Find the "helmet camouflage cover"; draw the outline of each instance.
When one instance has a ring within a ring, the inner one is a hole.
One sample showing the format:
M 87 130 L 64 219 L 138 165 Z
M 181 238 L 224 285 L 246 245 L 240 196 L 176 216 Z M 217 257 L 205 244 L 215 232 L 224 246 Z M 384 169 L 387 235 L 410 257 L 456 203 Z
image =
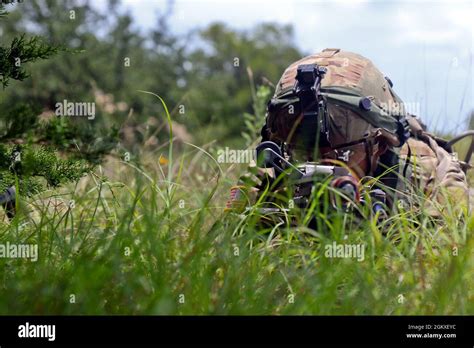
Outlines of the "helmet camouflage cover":
M 392 146 L 400 146 L 401 142 L 398 136 L 399 120 L 406 115 L 402 102 L 392 89 L 391 84 L 370 60 L 358 54 L 337 49 L 326 49 L 321 52 L 304 58 L 290 65 L 284 72 L 277 85 L 276 90 L 267 112 L 266 132 L 271 140 L 292 143 L 289 137 L 300 114 L 297 109 L 299 100 L 294 91 L 298 66 L 302 64 L 316 64 L 326 68 L 327 72 L 321 82 L 321 95 L 325 98 L 328 112 L 329 140 L 332 148 L 373 136 L 377 135 L 379 140 L 383 139 L 385 144 Z M 369 98 L 371 102 L 370 110 L 361 109 L 359 105 L 363 98 Z

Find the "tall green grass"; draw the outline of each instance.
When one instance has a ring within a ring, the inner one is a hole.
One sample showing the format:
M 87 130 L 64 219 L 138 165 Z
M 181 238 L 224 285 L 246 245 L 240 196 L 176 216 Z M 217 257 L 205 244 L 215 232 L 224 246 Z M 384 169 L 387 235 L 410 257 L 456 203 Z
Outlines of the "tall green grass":
M 367 221 L 355 228 L 347 229 L 342 216 L 336 216 L 333 221 L 323 221 L 325 232 L 282 225 L 277 229 L 263 233 L 253 219 L 223 214 L 223 205 L 227 187 L 234 182 L 233 178 L 216 177 L 215 163 L 202 157 L 199 165 L 187 167 L 188 160 L 199 151 L 191 147 L 170 167 L 171 175 L 152 158 L 142 166 L 111 159 L 105 166 L 111 173 L 107 179 L 99 173 L 82 179 L 79 185 L 60 191 L 46 192 L 33 201 L 24 202 L 23 212 L 10 223 L 5 221 L 1 224 L 0 243 L 39 243 L 39 260 L 0 259 L 1 278 L 0 311 L 4 314 L 442 314 L 474 314 L 474 280 L 473 237 L 474 219 L 468 216 L 466 221 L 448 217 L 438 225 L 432 225 L 427 217 L 414 215 L 408 212 L 391 217 L 389 232 L 385 236 L 375 223 Z M 362 243 L 366 245 L 365 260 L 326 258 L 323 247 L 334 240 L 343 243 Z
M 339 213 L 328 219 L 320 207 L 315 207 L 317 229 L 308 229 L 306 219 L 296 227 L 286 223 L 264 229 L 257 222 L 258 214 L 237 215 L 223 213 L 228 190 L 244 169 L 234 166 L 220 167 L 206 149 L 189 144 L 176 144 L 174 152 L 169 143 L 168 164 L 160 165 L 157 154 L 137 153 L 138 161 L 132 162 L 111 156 L 105 164 L 77 183 L 60 190 L 48 191 L 30 200 L 22 200 L 19 213 L 11 223 L 5 217 L 0 224 L 0 243 L 38 243 L 39 261 L 0 258 L 0 314 L 356 314 L 474 314 L 474 217 L 467 214 L 462 218 L 447 215 L 437 224 L 421 211 L 401 211 L 380 225 L 369 219 L 353 223 L 347 215 Z M 365 258 L 360 262 L 352 258 L 325 258 L 325 246 L 333 242 L 365 245 Z

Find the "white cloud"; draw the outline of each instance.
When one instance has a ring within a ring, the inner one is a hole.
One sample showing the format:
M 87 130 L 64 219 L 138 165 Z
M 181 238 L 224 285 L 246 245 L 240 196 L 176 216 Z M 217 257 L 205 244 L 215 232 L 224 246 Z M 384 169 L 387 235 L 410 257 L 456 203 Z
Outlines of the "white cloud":
M 450 45 L 463 42 L 470 41 L 472 34 L 472 18 L 473 2 L 461 2 L 455 6 L 451 3 L 430 2 L 421 4 L 403 3 L 397 8 L 397 12 L 395 18 L 395 24 L 400 32 L 396 39 L 399 44 L 421 43 L 431 45 Z

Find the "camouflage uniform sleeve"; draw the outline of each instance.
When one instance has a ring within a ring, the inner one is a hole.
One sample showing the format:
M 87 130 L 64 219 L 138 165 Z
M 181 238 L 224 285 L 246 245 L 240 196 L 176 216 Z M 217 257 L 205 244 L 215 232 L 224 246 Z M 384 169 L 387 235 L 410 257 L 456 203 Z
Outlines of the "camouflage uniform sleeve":
M 436 185 L 433 191 L 433 198 L 438 202 L 444 206 L 447 203 L 454 207 L 458 208 L 463 206 L 468 207 L 469 199 L 468 201 L 469 192 L 466 175 L 462 169 L 459 161 L 454 154 L 449 153 L 435 142 L 434 138 L 428 137 L 430 142 L 430 146 L 435 152 L 437 160 L 436 174 L 435 181 Z
M 434 139 L 425 133 L 423 138 L 425 141 L 419 140 L 412 138 L 403 146 L 400 152 L 400 157 L 403 163 L 409 156 L 410 169 L 405 173 L 405 177 L 415 191 L 422 191 L 428 199 L 425 206 L 427 213 L 432 216 L 438 216 L 448 212 L 446 207 L 451 207 L 456 210 L 467 209 L 469 204 L 468 187 L 466 176 L 458 159 L 436 143 Z

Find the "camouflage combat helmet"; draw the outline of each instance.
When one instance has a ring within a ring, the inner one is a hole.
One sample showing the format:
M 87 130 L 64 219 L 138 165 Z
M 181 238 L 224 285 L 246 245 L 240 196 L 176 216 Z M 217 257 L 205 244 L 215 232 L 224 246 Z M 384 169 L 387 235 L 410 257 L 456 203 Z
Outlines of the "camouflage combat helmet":
M 299 99 L 295 94 L 294 88 L 296 80 L 297 68 L 303 64 L 316 64 L 327 69 L 325 75 L 321 82 L 321 95 L 327 104 L 329 142 L 330 146 L 321 150 L 322 157 L 339 159 L 345 153 L 348 165 L 356 168 L 361 176 L 372 172 L 380 155 L 389 147 L 401 146 L 405 142 L 408 132 L 408 125 L 405 118 L 407 116 L 401 100 L 393 91 L 391 81 L 382 74 L 369 59 L 357 54 L 337 49 L 326 49 L 321 52 L 304 58 L 290 65 L 285 71 L 277 84 L 275 93 L 268 106 L 266 124 L 262 133 L 267 139 L 279 142 L 285 142 L 298 153 L 295 139 L 290 138 L 293 134 L 292 130 L 300 115 L 298 108 Z M 368 161 L 368 169 L 357 168 L 364 160 Z

